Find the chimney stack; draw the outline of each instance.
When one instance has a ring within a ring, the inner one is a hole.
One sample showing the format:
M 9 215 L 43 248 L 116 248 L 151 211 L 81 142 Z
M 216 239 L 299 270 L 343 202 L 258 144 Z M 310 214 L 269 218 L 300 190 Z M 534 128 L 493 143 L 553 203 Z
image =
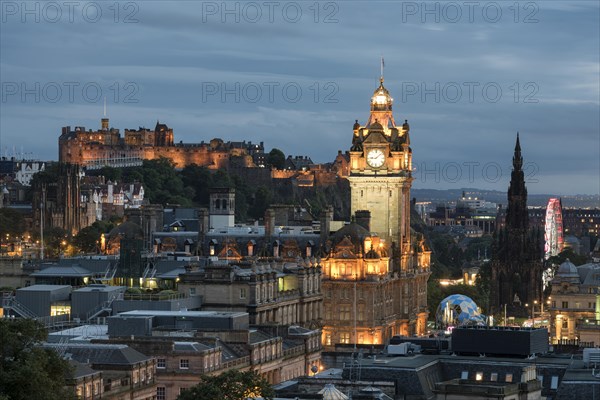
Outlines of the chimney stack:
M 357 210 L 355 213 L 355 219 L 356 223 L 364 228 L 369 231 L 370 231 L 370 224 L 371 214 L 369 210 Z
M 271 239 L 270 238 L 274 236 L 275 220 L 275 211 L 270 208 L 265 211 L 265 237 L 269 240 Z
M 329 236 L 331 228 L 331 222 L 333 219 L 333 206 L 327 206 L 327 208 L 321 212 L 320 219 L 320 237 L 323 245 Z

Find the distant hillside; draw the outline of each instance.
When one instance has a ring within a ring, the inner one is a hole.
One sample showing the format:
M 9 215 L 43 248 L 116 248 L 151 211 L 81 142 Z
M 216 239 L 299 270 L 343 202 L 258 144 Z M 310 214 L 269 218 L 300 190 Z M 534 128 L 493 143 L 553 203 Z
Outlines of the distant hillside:
M 411 196 L 418 201 L 430 201 L 433 203 L 441 203 L 456 202 L 457 199 L 462 196 L 463 190 L 467 196 L 481 198 L 491 202 L 499 203 L 505 205 L 507 204 L 507 193 L 502 191 L 492 190 L 485 190 L 473 188 L 463 188 L 461 189 L 450 189 L 446 190 L 428 189 L 411 189 Z M 546 206 L 549 198 L 554 197 L 562 197 L 563 207 L 575 207 L 579 208 L 592 207 L 600 207 L 600 195 L 573 195 L 561 196 L 549 194 L 528 194 L 528 206 Z

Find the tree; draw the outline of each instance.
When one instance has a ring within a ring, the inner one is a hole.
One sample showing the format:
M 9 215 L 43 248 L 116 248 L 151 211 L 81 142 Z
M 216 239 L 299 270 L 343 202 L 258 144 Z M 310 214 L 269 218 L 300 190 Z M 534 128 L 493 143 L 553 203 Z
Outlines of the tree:
M 60 357 L 56 350 L 43 348 L 39 344 L 47 338 L 47 332 L 43 326 L 36 321 L 28 319 L 12 319 L 2 318 L 0 322 L 0 399 L 23 400 L 35 399 L 40 400 L 52 400 L 75 399 L 74 393 L 66 385 L 68 380 L 72 375 L 72 369 L 68 362 Z
M 212 184 L 212 175 L 209 169 L 195 164 L 185 166 L 180 174 L 184 185 L 194 191 L 194 195 L 193 199 L 196 204 L 201 205 L 205 205 L 209 203 L 209 190 Z
M 255 372 L 251 371 L 243 372 L 233 369 L 216 376 L 202 375 L 198 384 L 189 389 L 183 391 L 177 398 L 177 400 L 206 400 L 210 399 L 231 400 L 243 400 L 250 398 L 262 397 L 266 400 L 271 400 L 274 395 L 274 391 L 266 380 Z
M 79 252 L 88 253 L 96 253 L 99 249 L 99 242 L 102 234 L 107 233 L 115 227 L 115 223 L 107 221 L 96 221 L 90 226 L 86 227 L 79 231 L 73 239 L 73 244 Z
M 587 258 L 588 257 L 576 254 L 572 248 L 568 247 L 555 256 L 550 257 L 547 261 L 547 264 L 556 267 L 560 266 L 560 264 L 564 263 L 567 259 L 575 265 L 577 266 L 585 264 L 587 262 Z
M 25 229 L 25 219 L 22 213 L 11 208 L 0 208 L 0 252 L 4 251 L 8 248 L 4 246 L 3 242 L 14 244 L 13 238 L 22 236 Z
M 119 181 L 121 180 L 122 172 L 121 168 L 116 168 L 108 166 L 103 166 L 95 175 L 105 176 L 106 181 L 113 181 L 111 182 Z
M 256 191 L 254 195 L 254 200 L 252 206 L 249 211 L 250 216 L 258 220 L 264 216 L 266 210 L 270 205 L 272 203 L 273 195 L 272 191 L 267 187 L 263 186 L 259 186 Z
M 22 213 L 13 209 L 9 208 L 0 208 L 0 235 L 21 236 L 25 230 L 25 223 L 24 218 Z
M 285 165 L 285 154 L 280 150 L 276 148 L 274 148 L 268 153 L 267 160 L 266 158 L 267 164 L 268 164 L 278 169 L 283 169 Z
M 151 203 L 162 204 L 179 204 L 185 207 L 193 205 L 190 199 L 194 196 L 193 190 L 185 188 L 180 174 L 174 169 L 174 165 L 171 160 L 164 158 L 158 159 L 144 160 L 142 167 L 134 167 L 123 169 L 122 174 L 122 181 L 127 182 L 139 181 L 143 184 L 145 191 L 145 196 Z

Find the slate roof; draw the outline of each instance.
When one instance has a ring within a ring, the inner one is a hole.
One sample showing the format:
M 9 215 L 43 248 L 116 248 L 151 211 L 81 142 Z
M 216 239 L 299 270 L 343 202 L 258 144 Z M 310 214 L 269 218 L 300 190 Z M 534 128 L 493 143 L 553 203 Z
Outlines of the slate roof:
M 93 273 L 103 273 L 107 271 L 110 267 L 119 261 L 115 259 L 100 259 L 78 258 L 65 258 L 59 260 L 58 263 L 59 266 L 65 266 L 76 265 L 81 268 L 85 269 Z
M 79 362 L 75 360 L 69 360 L 69 363 L 73 369 L 73 375 L 67 377 L 77 379 L 102 373 L 94 370 L 87 365 L 83 363 Z
M 213 347 L 197 342 L 188 342 L 182 341 L 184 342 L 174 342 L 174 351 L 191 352 L 201 352 L 212 349 Z
M 344 238 L 348 237 L 354 245 L 360 245 L 367 236 L 371 236 L 371 233 L 366 229 L 357 223 L 353 221 L 352 223 L 345 225 L 340 229 L 330 236 L 330 241 L 331 239 L 333 245 L 336 245 L 341 242 Z
M 179 275 L 186 273 L 186 269 L 182 267 L 180 268 L 176 268 L 164 273 L 157 275 L 157 278 L 164 279 L 175 279 L 179 277 Z
M 70 354 L 74 360 L 84 363 L 110 365 L 131 365 L 147 361 L 152 359 L 152 357 L 147 356 L 125 345 L 105 344 L 68 344 L 66 350 L 66 354 Z
M 131 221 L 125 221 L 116 227 L 112 229 L 108 235 L 108 238 L 113 238 L 120 235 L 126 238 L 138 238 L 142 239 L 144 235 L 142 230 L 140 226 Z
M 253 344 L 268 341 L 276 337 L 271 336 L 266 333 L 261 331 L 256 330 L 254 331 L 250 331 L 250 333 L 249 344 Z
M 53 265 L 36 272 L 32 273 L 31 276 L 36 277 L 89 277 L 93 275 L 90 271 L 82 267 L 77 264 L 73 264 L 68 266 Z
M 20 288 L 17 290 L 21 292 L 26 291 L 34 291 L 32 292 L 41 291 L 45 291 L 52 292 L 57 290 L 61 290 L 65 288 L 71 289 L 71 286 L 67 285 L 58 285 L 40 284 L 36 284 L 38 285 L 34 285 Z
M 600 286 L 600 263 L 587 263 L 576 268 L 579 274 L 582 284 L 586 286 Z
M 349 399 L 349 397 L 340 391 L 332 384 L 326 384 L 324 388 L 320 391 L 317 393 L 322 395 L 323 396 L 323 400 L 345 400 Z

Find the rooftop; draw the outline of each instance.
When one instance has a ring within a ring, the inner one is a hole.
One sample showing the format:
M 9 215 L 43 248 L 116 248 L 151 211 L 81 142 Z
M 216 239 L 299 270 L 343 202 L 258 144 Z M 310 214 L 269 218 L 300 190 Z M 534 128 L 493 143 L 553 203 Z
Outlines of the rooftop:
M 247 312 L 230 312 L 208 311 L 186 311 L 178 310 L 180 311 L 157 310 L 133 310 L 135 311 L 130 311 L 119 313 L 119 316 L 159 316 L 182 317 L 203 317 L 224 318 L 228 318 L 247 315 Z
M 21 288 L 18 289 L 18 291 L 52 291 L 66 289 L 71 289 L 71 286 L 67 285 L 54 285 L 40 284 L 38 285 L 34 285 Z

